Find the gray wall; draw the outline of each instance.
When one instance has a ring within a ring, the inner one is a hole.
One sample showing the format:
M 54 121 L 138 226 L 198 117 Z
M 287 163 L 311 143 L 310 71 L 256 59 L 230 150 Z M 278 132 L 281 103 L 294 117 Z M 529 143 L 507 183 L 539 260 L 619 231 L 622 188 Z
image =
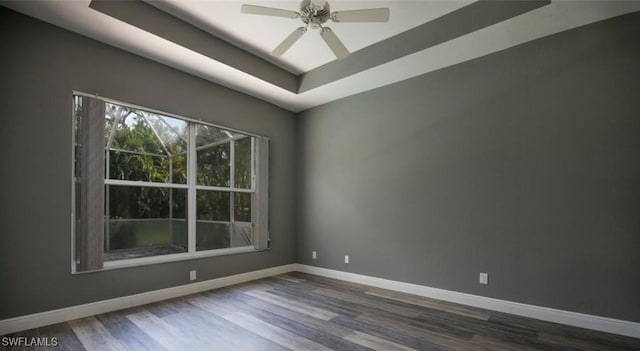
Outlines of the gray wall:
M 301 114 L 298 127 L 298 262 L 313 265 L 513 301 L 640 322 L 640 98 L 640 14 L 636 13 L 538 40 L 508 50 L 315 108 Z M 489 286 L 478 285 L 478 272 L 489 272 Z M 346 253 L 352 258 L 349 266 L 342 263 Z M 318 250 L 318 260 L 311 260 L 311 250 Z
M 294 215 L 294 196 L 292 186 L 295 168 L 295 115 L 277 107 L 169 68 L 0 7 L 0 64 L 2 68 L 0 114 L 1 179 L 0 246 L 0 319 L 180 285 L 188 283 L 188 270 L 197 269 L 199 280 L 203 280 L 290 263 L 294 262 L 294 229 L 291 219 Z M 270 208 L 273 250 L 269 251 L 201 259 L 76 275 L 70 275 L 71 243 L 71 95 L 73 89 L 92 93 L 272 137 L 271 154 L 271 199 Z

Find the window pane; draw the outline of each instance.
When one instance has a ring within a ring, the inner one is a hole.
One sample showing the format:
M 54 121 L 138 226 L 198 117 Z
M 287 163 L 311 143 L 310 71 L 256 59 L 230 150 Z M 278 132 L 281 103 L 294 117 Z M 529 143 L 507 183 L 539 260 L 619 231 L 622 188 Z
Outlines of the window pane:
M 225 223 L 205 221 L 197 221 L 196 226 L 196 251 L 200 251 L 236 247 L 252 246 L 253 230 L 251 223 Z
M 187 154 L 179 154 L 181 155 L 176 155 L 169 159 L 169 167 L 171 171 L 171 182 L 175 184 L 187 184 Z
M 105 114 L 105 146 L 108 158 L 107 167 L 108 179 L 186 184 L 186 152 L 188 145 L 188 133 L 186 121 L 128 107 L 107 103 Z
M 146 154 L 159 154 L 168 156 L 163 144 L 154 132 L 154 130 L 147 122 L 142 111 L 115 105 L 107 104 L 106 117 L 107 120 L 106 125 L 110 127 L 104 129 L 109 131 L 109 135 L 105 135 L 105 144 L 108 149 L 117 149 Z
M 251 223 L 233 223 L 232 226 L 231 236 L 230 243 L 230 247 L 237 247 L 250 246 L 252 245 L 253 231 L 253 227 Z
M 230 143 L 226 142 L 222 144 L 208 147 L 204 149 L 197 150 L 197 184 L 200 185 L 224 187 L 230 187 Z
M 216 127 L 206 125 L 198 124 L 196 130 L 196 147 L 200 147 L 208 145 L 213 144 L 224 142 L 229 140 L 235 135 L 230 132 Z
M 105 261 L 187 252 L 186 189 L 177 189 L 107 185 L 108 214 L 105 221 Z
M 174 218 L 186 218 L 186 189 L 176 189 L 149 187 L 123 186 L 108 185 L 109 218 L 113 219 L 126 218 L 166 218 L 170 216 Z
M 146 119 L 153 128 L 155 133 L 163 144 L 169 155 L 164 162 L 169 169 L 167 173 L 170 178 L 166 181 L 176 184 L 187 184 L 187 159 L 188 137 L 188 122 L 178 119 L 150 113 L 146 113 Z
M 142 111 L 146 120 L 153 129 L 155 133 L 171 155 L 182 154 L 186 154 L 188 146 L 188 122 L 178 119 L 170 117 Z
M 230 248 L 230 223 L 216 223 L 205 221 L 197 221 L 196 226 L 196 251 L 200 251 L 225 248 Z
M 252 174 L 251 163 L 252 152 L 251 148 L 252 144 L 252 137 L 246 137 L 235 141 L 235 172 L 234 179 L 236 188 L 247 189 L 252 189 Z
M 157 182 L 165 183 L 169 181 L 170 166 L 171 160 L 165 156 L 134 153 L 126 151 L 116 151 L 110 150 L 108 161 L 109 179 L 128 180 L 136 181 Z
M 197 190 L 197 204 L 196 209 L 197 215 L 196 220 L 223 221 L 227 222 L 230 221 L 230 193 L 228 192 L 213 191 Z
M 252 208 L 251 204 L 252 194 L 250 193 L 234 193 L 234 218 L 236 222 L 251 222 L 251 208 Z

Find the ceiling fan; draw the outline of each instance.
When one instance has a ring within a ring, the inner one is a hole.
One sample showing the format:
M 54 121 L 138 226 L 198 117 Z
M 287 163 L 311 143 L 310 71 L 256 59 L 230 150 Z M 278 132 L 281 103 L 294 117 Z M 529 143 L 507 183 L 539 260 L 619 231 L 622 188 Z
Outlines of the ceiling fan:
M 240 13 L 281 17 L 296 19 L 300 18 L 305 25 L 296 29 L 270 53 L 274 56 L 280 57 L 306 32 L 308 28 L 315 29 L 320 29 L 320 34 L 322 38 L 338 59 L 346 58 L 350 53 L 332 30 L 328 27 L 322 25 L 329 20 L 336 22 L 388 22 L 390 13 L 389 8 L 379 8 L 343 11 L 331 12 L 329 2 L 322 0 L 303 0 L 300 4 L 300 12 L 282 9 L 243 4 Z

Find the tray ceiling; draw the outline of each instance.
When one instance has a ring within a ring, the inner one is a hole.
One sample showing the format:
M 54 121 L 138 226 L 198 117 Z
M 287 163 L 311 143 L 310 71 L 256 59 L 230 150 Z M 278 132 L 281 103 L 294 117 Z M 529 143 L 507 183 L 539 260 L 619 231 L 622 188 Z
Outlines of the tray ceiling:
M 316 31 L 310 31 L 281 58 L 272 57 L 268 53 L 295 28 L 300 26 L 299 20 L 242 14 L 239 7 L 244 3 L 295 10 L 299 7 L 299 1 L 183 1 L 173 0 L 151 1 L 104 1 L 76 0 L 72 1 L 18 1 L 2 2 L 4 6 L 83 35 L 267 101 L 296 112 L 365 91 L 397 82 L 559 32 L 627 13 L 640 11 L 640 2 L 634 1 L 330 1 L 332 11 L 366 8 L 389 7 L 391 11 L 390 23 L 333 23 L 329 25 L 353 54 L 337 62 Z

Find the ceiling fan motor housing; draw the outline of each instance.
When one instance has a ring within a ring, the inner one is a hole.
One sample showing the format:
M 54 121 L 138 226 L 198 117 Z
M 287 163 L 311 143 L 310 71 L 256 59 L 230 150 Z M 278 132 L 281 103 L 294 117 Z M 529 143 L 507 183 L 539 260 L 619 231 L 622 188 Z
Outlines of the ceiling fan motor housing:
M 329 20 L 331 15 L 329 3 L 327 1 L 309 0 L 303 0 L 300 5 L 300 18 L 304 23 L 309 25 L 313 29 L 317 29 L 321 27 L 321 25 Z

